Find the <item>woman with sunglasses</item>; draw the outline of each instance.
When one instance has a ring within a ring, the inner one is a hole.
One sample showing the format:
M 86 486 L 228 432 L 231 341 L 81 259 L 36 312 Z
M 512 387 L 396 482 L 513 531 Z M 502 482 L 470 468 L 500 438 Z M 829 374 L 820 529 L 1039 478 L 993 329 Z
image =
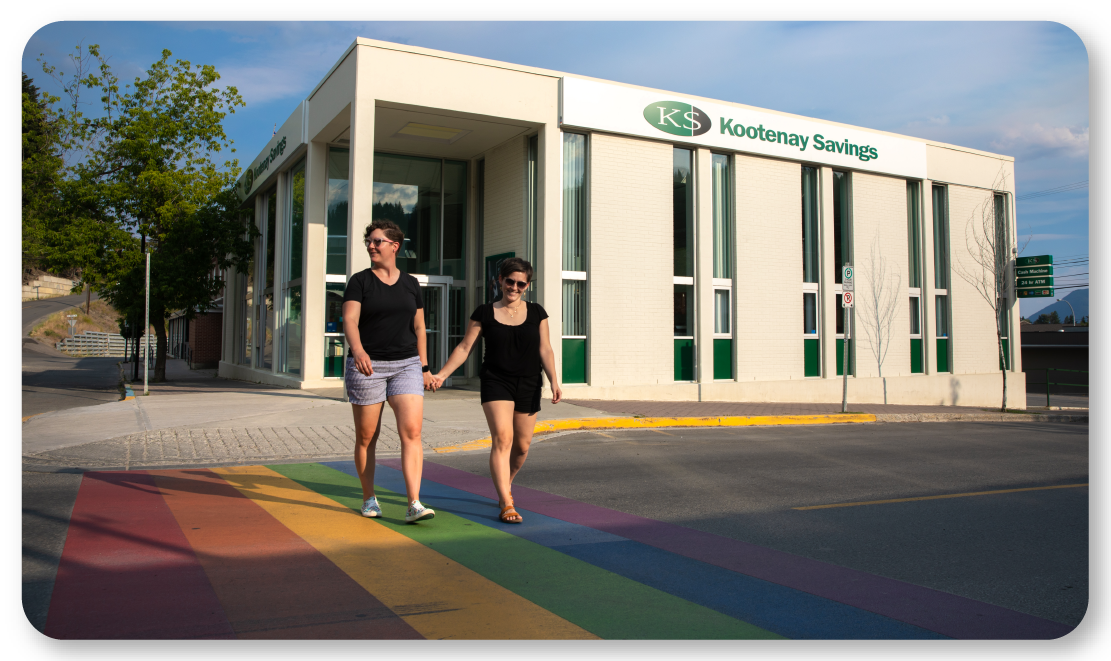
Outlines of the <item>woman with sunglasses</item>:
M 521 258 L 510 258 L 503 263 L 499 272 L 500 299 L 492 303 L 480 305 L 471 316 L 465 335 L 440 371 L 432 379 L 436 388 L 467 359 L 480 336 L 486 340 L 481 373 L 481 402 L 491 433 L 490 471 L 499 498 L 500 520 L 506 523 L 521 523 L 522 517 L 514 508 L 510 485 L 526 460 L 541 399 L 541 369 L 546 373 L 552 388 L 552 404 L 559 403 L 562 395 L 554 363 L 554 355 L 549 340 L 548 315 L 540 305 L 527 303 L 522 296 L 532 280 L 533 267 Z
M 397 269 L 396 259 L 405 235 L 397 224 L 387 221 L 375 221 L 365 230 L 364 241 L 372 263 L 372 267 L 352 276 L 346 287 L 342 309 L 343 327 L 349 349 L 344 375 L 347 394 L 352 405 L 356 435 L 354 459 L 363 494 L 362 516 L 379 517 L 383 514 L 374 493 L 375 451 L 381 428 L 383 402 L 388 401 L 394 413 L 400 438 L 402 467 L 409 505 L 405 519 L 409 523 L 434 517 L 436 513 L 419 502 L 423 457 L 421 437 L 424 389 L 435 389 L 427 363 L 426 338 L 422 293 L 416 278 Z

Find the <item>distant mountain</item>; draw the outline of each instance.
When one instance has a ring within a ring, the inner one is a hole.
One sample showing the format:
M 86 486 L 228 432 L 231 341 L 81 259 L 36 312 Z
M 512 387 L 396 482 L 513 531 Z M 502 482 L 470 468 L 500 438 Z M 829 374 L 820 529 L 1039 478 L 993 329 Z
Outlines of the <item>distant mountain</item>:
M 1027 316 L 1026 318 L 1033 322 L 1042 314 L 1050 314 L 1055 310 L 1058 314 L 1060 319 L 1063 321 L 1065 317 L 1072 314 L 1068 304 L 1065 303 L 1066 300 L 1075 310 L 1078 324 L 1084 317 L 1089 315 L 1088 309 L 1089 289 L 1080 289 L 1074 290 L 1066 296 L 1059 302 L 1054 300 L 1050 305 Z

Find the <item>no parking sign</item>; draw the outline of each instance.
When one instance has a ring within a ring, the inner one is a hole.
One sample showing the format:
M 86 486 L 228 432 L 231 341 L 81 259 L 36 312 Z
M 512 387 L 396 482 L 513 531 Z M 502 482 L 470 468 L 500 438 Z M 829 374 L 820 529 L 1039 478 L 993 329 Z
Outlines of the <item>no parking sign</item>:
M 848 308 L 853 307 L 853 291 L 847 291 L 842 293 L 842 303 L 843 307 Z

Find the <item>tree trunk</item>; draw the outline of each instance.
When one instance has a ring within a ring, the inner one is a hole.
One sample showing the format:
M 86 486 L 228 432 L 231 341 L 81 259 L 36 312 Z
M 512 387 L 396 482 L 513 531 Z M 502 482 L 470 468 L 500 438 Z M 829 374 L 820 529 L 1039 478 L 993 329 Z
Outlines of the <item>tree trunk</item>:
M 167 344 L 166 317 L 163 310 L 160 309 L 156 310 L 152 310 L 152 326 L 154 327 L 156 338 L 156 356 L 153 379 L 154 382 L 162 382 L 166 381 L 166 358 Z

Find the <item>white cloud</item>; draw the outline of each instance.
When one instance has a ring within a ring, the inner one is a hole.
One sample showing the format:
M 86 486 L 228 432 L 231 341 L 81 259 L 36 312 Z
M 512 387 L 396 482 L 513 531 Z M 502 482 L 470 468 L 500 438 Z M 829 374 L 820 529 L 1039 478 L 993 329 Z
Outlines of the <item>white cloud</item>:
M 1089 151 L 1089 127 L 1046 127 L 1039 123 L 1034 124 L 1009 128 L 1005 130 L 1003 136 L 991 143 L 992 147 L 1006 153 L 1020 153 L 1028 157 L 1056 155 L 1078 158 L 1087 158 Z

